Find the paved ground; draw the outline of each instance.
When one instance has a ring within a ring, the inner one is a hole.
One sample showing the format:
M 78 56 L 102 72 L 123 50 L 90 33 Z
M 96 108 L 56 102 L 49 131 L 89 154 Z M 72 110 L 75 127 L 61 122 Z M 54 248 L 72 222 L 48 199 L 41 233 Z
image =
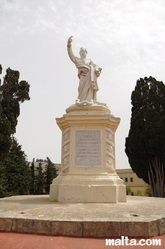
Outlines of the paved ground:
M 165 198 L 136 197 L 132 196 L 127 196 L 127 203 L 75 203 L 65 204 L 54 202 L 50 202 L 46 194 L 41 196 L 17 196 L 0 199 L 0 249 L 87 249 L 118 248 L 155 248 L 165 249 Z M 128 236 L 129 239 L 133 239 L 139 243 L 139 238 L 142 238 L 151 243 L 150 239 L 161 239 L 161 246 L 144 245 L 142 246 L 129 246 L 125 244 L 120 246 L 118 241 L 116 246 L 106 246 L 105 239 L 113 239 L 120 238 L 120 236 Z
M 56 236 L 36 235 L 29 234 L 9 233 L 5 233 L 1 232 L 0 235 L 0 248 L 3 249 L 107 249 L 105 248 L 118 249 L 120 248 L 125 249 L 129 248 L 131 249 L 140 248 L 147 249 L 151 248 L 156 249 L 164 249 L 165 247 L 165 235 L 164 235 L 157 237 L 149 238 L 152 239 L 161 239 L 161 246 L 150 246 L 152 245 L 138 246 L 106 246 L 105 241 L 105 239 L 83 238 L 64 237 L 60 236 Z M 137 243 L 139 242 L 139 239 L 136 239 Z M 146 243 L 150 244 L 149 242 L 146 241 Z

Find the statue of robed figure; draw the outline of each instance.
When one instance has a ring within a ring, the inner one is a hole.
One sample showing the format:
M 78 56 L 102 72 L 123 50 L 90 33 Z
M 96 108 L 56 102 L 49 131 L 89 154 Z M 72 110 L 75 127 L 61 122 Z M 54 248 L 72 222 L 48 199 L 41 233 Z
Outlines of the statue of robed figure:
M 82 105 L 91 105 L 98 100 L 96 95 L 98 90 L 99 90 L 97 82 L 97 79 L 100 75 L 102 68 L 101 68 L 95 64 L 94 64 L 92 60 L 88 58 L 86 58 L 87 54 L 87 50 L 81 46 L 80 50 L 79 55 L 80 53 L 80 58 L 75 56 L 72 50 L 72 35 L 68 40 L 67 45 L 67 49 L 69 57 L 73 63 L 74 63 L 78 70 L 79 83 L 78 92 L 78 98 L 76 102 L 77 104 Z

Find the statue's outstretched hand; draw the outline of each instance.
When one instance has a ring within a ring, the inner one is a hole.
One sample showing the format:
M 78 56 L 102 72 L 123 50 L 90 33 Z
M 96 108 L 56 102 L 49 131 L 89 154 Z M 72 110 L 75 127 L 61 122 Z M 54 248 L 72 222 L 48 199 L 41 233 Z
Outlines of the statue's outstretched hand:
M 67 44 L 68 46 L 69 47 L 70 47 L 72 42 L 73 42 L 72 37 L 74 36 L 71 36 L 68 40 Z

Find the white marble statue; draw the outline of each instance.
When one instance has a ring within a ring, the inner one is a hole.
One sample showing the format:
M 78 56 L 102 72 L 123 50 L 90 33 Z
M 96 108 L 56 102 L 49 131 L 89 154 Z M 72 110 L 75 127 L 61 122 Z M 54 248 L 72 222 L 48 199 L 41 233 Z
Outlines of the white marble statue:
M 78 92 L 78 98 L 76 102 L 79 105 L 91 105 L 95 102 L 97 101 L 96 94 L 99 89 L 97 83 L 97 79 L 100 75 L 102 69 L 98 66 L 93 63 L 91 59 L 87 58 L 86 59 L 87 54 L 87 50 L 84 48 L 80 48 L 80 58 L 75 56 L 73 53 L 72 48 L 72 35 L 68 40 L 67 44 L 67 48 L 68 54 L 72 62 L 74 63 L 78 70 L 79 83 Z

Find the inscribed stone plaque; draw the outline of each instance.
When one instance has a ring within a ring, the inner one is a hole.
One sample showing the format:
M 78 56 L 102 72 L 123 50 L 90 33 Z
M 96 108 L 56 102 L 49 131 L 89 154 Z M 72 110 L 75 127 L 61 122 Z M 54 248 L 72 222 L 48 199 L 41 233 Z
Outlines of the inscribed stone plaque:
M 85 167 L 94 166 L 101 166 L 101 130 L 79 130 L 75 131 L 75 166 L 87 166 Z

